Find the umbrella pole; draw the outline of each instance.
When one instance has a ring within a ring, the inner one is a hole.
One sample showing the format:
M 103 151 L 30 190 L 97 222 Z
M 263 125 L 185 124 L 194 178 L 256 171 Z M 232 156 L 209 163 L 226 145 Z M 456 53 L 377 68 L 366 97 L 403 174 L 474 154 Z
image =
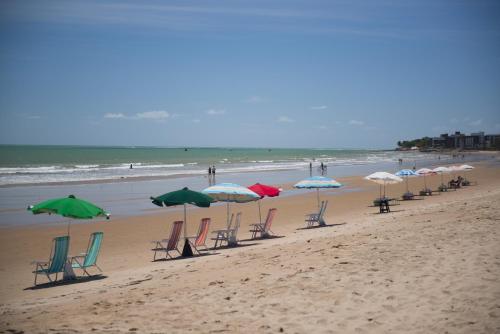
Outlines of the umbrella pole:
M 227 202 L 227 224 L 226 224 L 228 231 L 230 227 L 229 224 L 229 212 L 230 214 L 229 206 L 229 202 Z
M 315 188 L 317 189 L 317 200 L 318 212 L 320 208 L 320 203 L 319 192 L 319 188 Z
M 187 226 L 186 211 L 186 205 L 184 202 L 184 237 L 186 240 L 187 236 Z
M 408 175 L 406 178 L 406 192 L 408 193 L 409 192 L 408 179 Z
M 68 221 L 68 225 L 67 234 L 69 238 L 70 235 L 70 230 L 71 220 Z
M 262 223 L 261 214 L 261 212 L 260 199 L 258 200 L 259 214 L 259 222 Z
M 426 180 L 426 176 L 424 173 L 423 177 L 424 175 L 424 190 L 427 190 Z
M 184 257 L 191 257 L 194 255 L 193 253 L 187 237 L 187 222 L 186 207 L 186 203 L 184 203 L 184 224 L 183 222 L 184 228 L 184 237 L 185 241 L 182 253 L 183 258 Z
M 382 186 L 383 185 L 379 184 L 379 199 L 383 198 L 382 197 Z

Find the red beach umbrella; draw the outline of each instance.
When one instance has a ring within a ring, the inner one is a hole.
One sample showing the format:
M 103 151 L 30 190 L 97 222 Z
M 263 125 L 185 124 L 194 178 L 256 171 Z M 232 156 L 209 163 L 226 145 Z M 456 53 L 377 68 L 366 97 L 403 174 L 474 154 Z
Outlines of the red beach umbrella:
M 257 183 L 247 188 L 258 194 L 261 198 L 261 199 L 267 196 L 268 197 L 274 197 L 279 196 L 279 195 L 282 190 L 282 189 L 271 186 L 258 183 Z M 259 217 L 261 223 L 261 213 L 260 200 L 258 201 L 259 209 Z

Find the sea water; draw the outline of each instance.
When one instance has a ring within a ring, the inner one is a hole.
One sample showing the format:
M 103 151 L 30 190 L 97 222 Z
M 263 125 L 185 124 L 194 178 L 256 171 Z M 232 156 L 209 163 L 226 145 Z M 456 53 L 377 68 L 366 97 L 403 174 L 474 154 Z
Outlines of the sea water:
M 72 194 L 101 206 L 115 217 L 153 213 L 166 209 L 157 207 L 150 202 L 150 196 L 155 196 L 184 187 L 200 191 L 214 183 L 231 182 L 247 186 L 257 182 L 268 184 L 295 183 L 311 175 L 319 175 L 323 172 L 319 168 L 321 163 L 327 166 L 326 175 L 333 178 L 356 175 L 366 175 L 376 171 L 394 172 L 402 168 L 434 167 L 440 164 L 453 163 L 463 163 L 477 160 L 478 156 L 467 156 L 459 161 L 447 155 L 424 154 L 417 152 L 403 152 L 376 150 L 308 149 L 214 148 L 108 147 L 54 146 L 0 146 L 0 227 L 44 223 L 58 223 L 66 219 L 55 215 L 34 215 L 25 209 L 29 206 L 50 198 L 63 197 Z M 359 190 L 347 185 L 331 192 L 336 194 Z M 216 179 L 207 176 L 207 168 L 216 165 Z M 281 195 L 286 196 L 307 192 L 307 190 L 287 190 Z M 397 161 L 403 158 L 403 165 Z M 309 168 L 310 162 L 314 168 Z

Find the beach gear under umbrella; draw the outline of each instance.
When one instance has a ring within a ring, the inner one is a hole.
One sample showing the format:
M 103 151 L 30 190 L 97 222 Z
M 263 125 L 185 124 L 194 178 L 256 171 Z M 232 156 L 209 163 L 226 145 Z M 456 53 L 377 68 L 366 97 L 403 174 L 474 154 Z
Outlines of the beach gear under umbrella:
M 296 188 L 303 189 L 317 189 L 317 194 L 318 210 L 320 206 L 319 189 L 322 188 L 338 188 L 344 185 L 331 178 L 320 176 L 315 176 L 304 179 L 293 186 Z
M 422 168 L 418 170 L 417 169 L 416 174 L 424 177 L 424 189 L 427 190 L 426 180 L 426 176 L 429 175 L 433 175 L 437 173 L 428 168 Z
M 393 184 L 398 183 L 403 181 L 403 179 L 393 174 L 386 172 L 376 172 L 364 177 L 364 179 L 378 183 L 380 186 L 380 198 L 382 198 L 382 185 L 384 189 L 383 195 L 385 198 L 386 190 L 386 184 Z
M 401 177 L 405 177 L 406 181 L 406 190 L 407 194 L 409 192 L 408 179 L 408 178 L 413 176 L 417 176 L 416 172 L 412 170 L 408 169 L 404 169 L 395 173 L 395 175 Z
M 242 203 L 259 200 L 260 196 L 251 190 L 247 188 L 237 184 L 231 183 L 222 183 L 206 188 L 201 192 L 211 197 L 217 201 L 226 202 L 227 204 L 227 226 L 229 229 L 229 205 L 231 202 Z
M 434 172 L 437 173 L 441 175 L 441 179 L 442 185 L 444 185 L 443 174 L 451 172 L 451 169 L 447 167 L 441 166 L 438 167 L 433 169 Z
M 279 188 L 274 187 L 258 183 L 255 184 L 247 188 L 251 190 L 260 196 L 260 198 L 257 202 L 258 202 L 259 210 L 259 221 L 262 222 L 261 215 L 260 199 L 264 197 L 272 197 L 279 196 L 279 195 L 282 190 Z
M 161 207 L 162 205 L 169 207 L 169 206 L 184 205 L 184 228 L 183 232 L 185 240 L 185 242 L 182 254 L 184 256 L 193 256 L 193 253 L 188 241 L 187 236 L 187 229 L 186 206 L 187 204 L 191 204 L 200 207 L 209 207 L 214 200 L 209 196 L 197 191 L 190 190 L 186 187 L 183 189 L 167 193 L 157 197 L 150 197 L 152 203 Z
M 101 208 L 85 200 L 77 198 L 73 195 L 69 195 L 68 197 L 52 199 L 44 201 L 32 206 L 28 206 L 28 210 L 36 214 L 48 213 L 49 214 L 57 214 L 66 217 L 76 219 L 90 219 L 101 216 L 109 219 L 109 214 L 107 213 Z M 68 235 L 69 237 L 71 220 L 68 221 Z

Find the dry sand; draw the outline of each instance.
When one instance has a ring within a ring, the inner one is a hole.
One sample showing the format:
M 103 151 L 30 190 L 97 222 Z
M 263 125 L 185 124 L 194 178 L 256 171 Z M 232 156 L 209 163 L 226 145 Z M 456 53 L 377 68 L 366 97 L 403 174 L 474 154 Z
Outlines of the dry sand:
M 283 238 L 242 242 L 245 247 L 221 250 L 211 255 L 187 259 L 153 262 L 149 241 L 166 237 L 170 222 L 182 217 L 182 212 L 166 210 L 164 214 L 125 218 L 99 223 L 78 224 L 72 227 L 71 254 L 84 251 L 89 233 L 101 229 L 106 235 L 98 263 L 104 271 L 103 278 L 34 289 L 31 260 L 47 258 L 50 251 L 50 239 L 65 232 L 65 226 L 45 226 L 2 229 L 0 237 L 0 332 L 51 333 L 101 332 L 108 333 L 136 332 L 145 333 L 221 332 L 350 333 L 499 333 L 500 326 L 500 167 L 480 167 L 467 175 L 480 184 L 420 200 L 404 202 L 389 214 L 377 214 L 378 209 L 367 206 L 378 193 L 378 186 L 356 177 L 341 179 L 352 191 L 339 196 L 332 190 L 321 197 L 330 201 L 326 217 L 331 227 L 303 230 L 303 215 L 316 207 L 315 193 L 263 200 L 263 208 L 275 207 L 279 210 L 272 230 Z M 195 232 L 199 219 L 209 215 L 214 221 L 212 229 L 221 228 L 225 221 L 225 206 L 219 206 L 208 209 L 192 209 L 189 214 L 190 232 Z M 247 226 L 258 218 L 256 203 L 233 206 L 235 210 L 243 212 L 242 240 L 250 236 Z M 390 195 L 402 194 L 406 185 L 400 184 L 390 188 Z M 415 191 L 422 188 L 422 179 L 412 179 L 409 187 Z M 434 189 L 439 182 L 439 176 L 429 181 Z

